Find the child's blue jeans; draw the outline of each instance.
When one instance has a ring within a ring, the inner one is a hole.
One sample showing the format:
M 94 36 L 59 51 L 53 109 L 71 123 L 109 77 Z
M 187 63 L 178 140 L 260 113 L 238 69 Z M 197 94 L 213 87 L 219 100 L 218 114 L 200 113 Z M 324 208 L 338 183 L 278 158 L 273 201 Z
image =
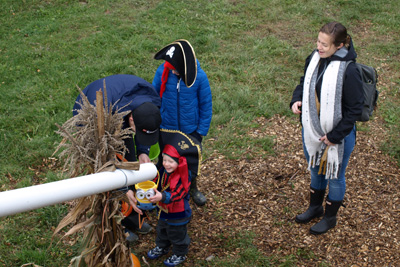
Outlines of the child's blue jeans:
M 342 201 L 346 190 L 345 171 L 347 167 L 351 154 L 354 149 L 356 138 L 356 128 L 355 125 L 349 135 L 344 138 L 344 152 L 342 164 L 339 171 L 337 179 L 325 179 L 325 175 L 322 174 L 318 175 L 319 167 L 318 165 L 311 169 L 311 186 L 313 189 L 322 190 L 326 189 L 329 183 L 329 192 L 328 196 L 329 200 L 334 201 Z M 309 156 L 304 144 L 304 137 L 303 139 L 303 147 L 304 153 L 308 163 L 309 161 Z

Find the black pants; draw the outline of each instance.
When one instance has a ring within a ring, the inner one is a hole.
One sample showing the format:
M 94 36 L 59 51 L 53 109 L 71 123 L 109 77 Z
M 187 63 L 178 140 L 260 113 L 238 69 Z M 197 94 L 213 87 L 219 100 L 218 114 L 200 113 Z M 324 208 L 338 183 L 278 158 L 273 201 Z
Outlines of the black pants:
M 187 232 L 187 224 L 181 225 L 170 225 L 163 220 L 159 220 L 157 226 L 157 230 L 156 245 L 161 248 L 167 248 L 172 245 L 173 254 L 180 256 L 185 256 L 188 252 L 188 248 L 190 243 L 190 239 Z
M 132 210 L 131 214 L 130 214 L 121 221 L 121 224 L 125 227 L 129 229 L 129 230 L 133 232 L 139 229 L 139 214 Z

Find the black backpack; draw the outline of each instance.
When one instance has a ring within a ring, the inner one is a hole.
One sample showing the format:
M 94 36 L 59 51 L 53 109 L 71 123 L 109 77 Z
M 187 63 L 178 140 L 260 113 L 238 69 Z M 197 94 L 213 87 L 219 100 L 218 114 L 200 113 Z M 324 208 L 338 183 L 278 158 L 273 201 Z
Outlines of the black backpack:
M 361 117 L 360 117 L 359 121 L 364 122 L 369 121 L 370 117 L 372 114 L 376 106 L 379 93 L 377 89 L 377 83 L 378 75 L 376 69 L 370 66 L 365 65 L 355 62 L 356 67 L 358 68 L 361 75 L 361 79 L 363 84 L 364 102 L 364 105 Z M 350 63 L 355 61 L 348 61 L 346 64 L 346 68 Z

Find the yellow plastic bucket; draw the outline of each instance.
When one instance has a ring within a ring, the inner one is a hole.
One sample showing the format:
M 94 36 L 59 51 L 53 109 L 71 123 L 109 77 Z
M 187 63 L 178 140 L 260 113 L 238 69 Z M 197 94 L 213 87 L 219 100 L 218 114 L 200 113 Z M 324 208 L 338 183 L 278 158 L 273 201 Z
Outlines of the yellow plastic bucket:
M 142 209 L 143 210 L 150 210 L 155 208 L 155 205 L 148 200 L 150 197 L 154 196 L 155 190 L 157 188 L 157 184 L 156 184 L 152 181 L 146 181 L 136 184 L 135 183 L 136 194 L 135 196 L 138 202 L 137 204 L 138 208 Z

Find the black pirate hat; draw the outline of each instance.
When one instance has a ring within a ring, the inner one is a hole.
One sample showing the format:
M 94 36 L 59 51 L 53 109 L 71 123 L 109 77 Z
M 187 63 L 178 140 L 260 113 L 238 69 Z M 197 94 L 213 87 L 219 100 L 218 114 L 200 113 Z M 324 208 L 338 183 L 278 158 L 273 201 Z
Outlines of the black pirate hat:
M 178 71 L 180 76 L 186 85 L 187 87 L 191 87 L 194 83 L 196 79 L 197 75 L 197 63 L 195 53 L 190 43 L 186 40 L 180 39 L 166 46 L 156 53 L 154 57 L 157 60 L 162 59 L 168 62 Z
M 201 150 L 201 146 L 199 141 L 191 136 L 183 133 L 177 130 L 160 129 L 161 142 L 164 146 L 168 144 L 172 146 L 176 149 L 180 156 L 185 157 L 187 162 L 188 168 L 191 172 L 191 173 L 196 175 L 196 176 L 200 175 Z

